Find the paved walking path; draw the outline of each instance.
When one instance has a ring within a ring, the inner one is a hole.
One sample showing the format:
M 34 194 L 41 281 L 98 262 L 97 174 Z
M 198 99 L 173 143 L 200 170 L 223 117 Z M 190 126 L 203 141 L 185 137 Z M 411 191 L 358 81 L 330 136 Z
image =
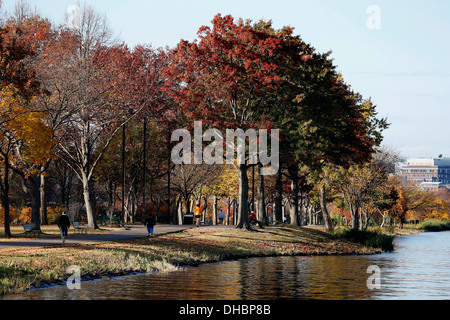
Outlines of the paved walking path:
M 126 226 L 130 229 L 126 230 L 125 228 L 115 229 L 107 233 L 98 234 L 76 235 L 69 231 L 69 237 L 66 239 L 65 244 L 90 243 L 102 241 L 114 241 L 132 239 L 146 237 L 148 234 L 145 226 L 139 226 L 133 225 L 131 226 Z M 62 243 L 61 238 L 52 238 L 48 239 L 42 238 L 30 238 L 28 239 L 20 239 L 8 241 L 0 241 L 0 250 L 3 249 L 17 247 L 44 246 L 48 246 L 61 245 Z M 193 228 L 193 225 L 156 225 L 154 229 L 154 236 L 158 235 L 181 231 L 186 229 Z M 109 229 L 106 226 L 105 229 Z

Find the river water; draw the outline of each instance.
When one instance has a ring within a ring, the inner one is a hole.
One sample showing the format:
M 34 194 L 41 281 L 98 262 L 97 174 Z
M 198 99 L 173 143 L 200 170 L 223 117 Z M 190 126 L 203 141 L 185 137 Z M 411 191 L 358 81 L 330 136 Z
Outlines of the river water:
M 82 282 L 80 290 L 70 290 L 65 286 L 58 286 L 46 289 L 33 290 L 22 294 L 3 297 L 6 299 L 75 300 L 108 300 L 112 299 L 131 300 L 251 300 L 298 299 L 369 300 L 373 299 L 434 300 L 450 300 L 450 232 L 441 232 L 401 236 L 396 239 L 394 252 L 377 255 L 361 256 L 276 257 L 264 258 L 256 258 L 208 264 L 185 268 L 181 271 L 164 274 L 143 274 L 107 280 L 90 281 Z

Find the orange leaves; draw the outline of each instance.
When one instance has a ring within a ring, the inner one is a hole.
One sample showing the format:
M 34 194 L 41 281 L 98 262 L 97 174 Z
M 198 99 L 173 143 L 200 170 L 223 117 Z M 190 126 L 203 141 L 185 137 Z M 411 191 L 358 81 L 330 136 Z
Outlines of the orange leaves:
M 4 120 L 2 134 L 0 134 L 0 138 L 7 138 L 15 144 L 18 151 L 15 156 L 10 159 L 13 165 L 27 174 L 34 174 L 33 167 L 40 165 L 52 157 L 55 142 L 53 138 L 52 130 L 44 124 L 43 119 L 46 114 L 39 112 L 33 112 L 24 107 L 24 103 L 15 94 L 16 90 L 10 87 L 6 87 L 0 93 L 0 112 Z
M 24 207 L 20 212 L 18 218 L 22 223 L 26 224 L 31 222 L 31 207 Z
M 13 84 L 23 96 L 30 97 L 39 91 L 39 84 L 35 79 L 35 72 L 25 63 L 27 58 L 32 57 L 38 51 L 48 38 L 50 34 L 50 22 L 36 17 L 19 22 L 11 21 L 7 21 L 4 26 L 0 30 L 0 75 L 2 88 Z

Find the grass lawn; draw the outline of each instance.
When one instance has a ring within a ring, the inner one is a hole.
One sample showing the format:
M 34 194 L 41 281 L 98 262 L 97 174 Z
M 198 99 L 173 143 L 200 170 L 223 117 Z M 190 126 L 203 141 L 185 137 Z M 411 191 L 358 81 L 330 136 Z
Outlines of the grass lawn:
M 334 237 L 322 231 L 322 227 L 297 227 L 284 225 L 279 227 L 267 227 L 253 232 L 234 229 L 212 228 L 195 228 L 176 233 L 157 236 L 150 243 L 147 238 L 113 242 L 102 242 L 90 244 L 62 245 L 48 247 L 18 248 L 4 249 L 0 250 L 0 294 L 23 291 L 31 287 L 37 287 L 41 283 L 60 283 L 68 278 L 67 267 L 74 265 L 80 266 L 82 275 L 88 275 L 92 278 L 98 278 L 107 275 L 123 275 L 131 272 L 172 271 L 181 265 L 185 265 L 259 256 L 300 255 L 340 255 L 381 253 L 382 249 L 369 247 Z M 47 236 L 58 236 L 57 227 L 42 227 Z
M 42 232 L 40 236 L 42 238 L 61 238 L 60 231 L 57 225 L 46 225 L 41 227 Z M 11 226 L 10 229 L 11 229 L 12 239 L 25 239 L 26 235 L 23 226 Z M 106 233 L 115 228 L 113 227 L 104 227 L 100 230 L 87 230 L 87 234 L 93 234 Z M 9 241 L 12 240 L 5 237 L 4 229 L 3 226 L 0 230 L 0 241 Z M 69 230 L 69 235 L 74 234 L 74 229 L 72 226 Z M 80 226 L 83 227 L 85 226 Z

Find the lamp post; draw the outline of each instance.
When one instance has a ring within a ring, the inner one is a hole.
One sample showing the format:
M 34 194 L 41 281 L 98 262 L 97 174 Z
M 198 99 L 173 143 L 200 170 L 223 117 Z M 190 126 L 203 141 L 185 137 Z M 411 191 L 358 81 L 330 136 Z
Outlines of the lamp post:
M 147 161 L 146 156 L 147 155 L 146 148 L 147 125 L 147 120 L 145 116 L 144 119 L 144 126 L 143 131 L 144 129 L 143 138 L 143 217 L 143 221 L 145 221 L 146 215 L 146 159 Z

